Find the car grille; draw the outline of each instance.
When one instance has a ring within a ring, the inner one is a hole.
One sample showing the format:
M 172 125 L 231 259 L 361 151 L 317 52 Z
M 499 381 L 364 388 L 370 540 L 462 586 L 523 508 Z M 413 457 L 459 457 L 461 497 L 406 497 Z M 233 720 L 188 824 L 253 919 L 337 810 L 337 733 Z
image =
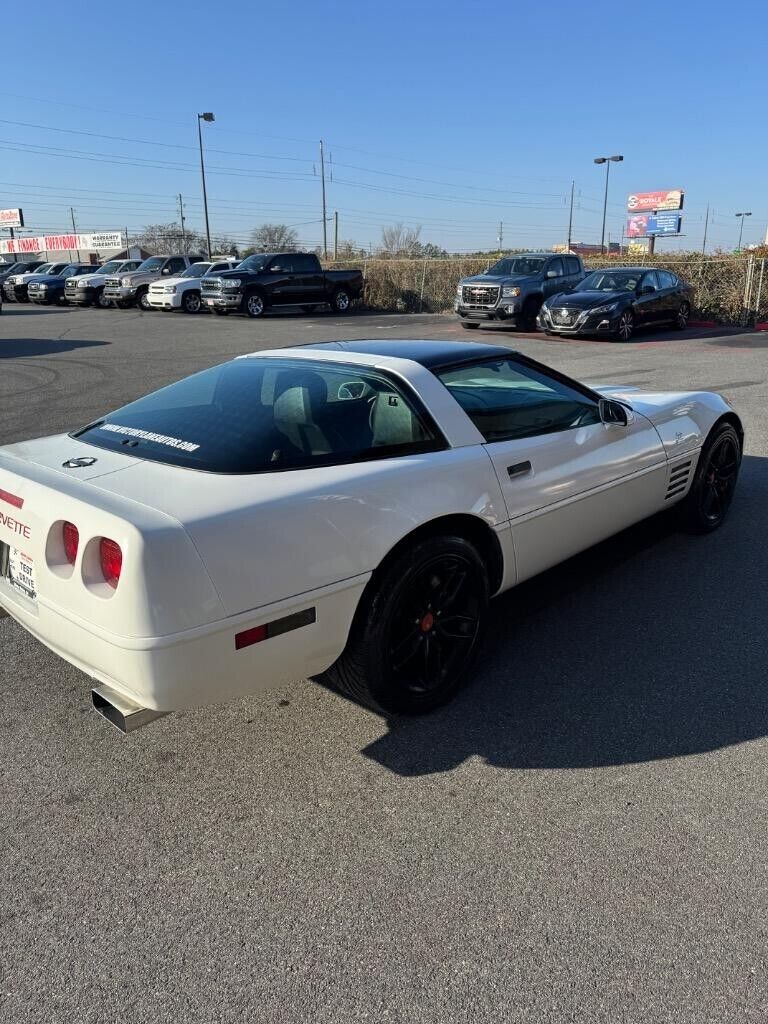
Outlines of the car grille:
M 462 285 L 462 304 L 466 307 L 475 307 L 484 308 L 496 306 L 499 298 L 500 290 L 500 286 L 478 285 Z
M 201 281 L 201 290 L 202 294 L 211 297 L 219 295 L 221 292 L 222 281 L 218 278 L 203 278 Z
M 579 309 L 573 309 L 565 307 L 555 307 L 550 310 L 550 316 L 553 324 L 560 326 L 573 326 L 582 311 Z
M 120 282 L 119 278 L 110 278 L 112 277 L 106 279 L 105 283 L 105 287 L 116 288 L 120 286 Z

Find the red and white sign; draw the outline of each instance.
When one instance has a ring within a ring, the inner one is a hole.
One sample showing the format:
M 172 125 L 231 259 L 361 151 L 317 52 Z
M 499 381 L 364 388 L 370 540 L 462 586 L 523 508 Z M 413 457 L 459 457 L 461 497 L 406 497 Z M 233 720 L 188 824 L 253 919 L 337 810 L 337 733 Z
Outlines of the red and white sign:
M 24 226 L 23 213 L 22 209 L 17 208 L 11 209 L 0 209 L 0 228 L 12 228 Z
M 119 249 L 124 247 L 123 232 L 116 232 L 88 233 L 82 234 L 78 233 L 42 236 L 30 236 L 0 240 L 0 253 L 5 254 L 53 252 L 87 250 Z
M 682 210 L 684 200 L 684 190 L 677 189 L 660 191 L 635 193 L 628 196 L 627 205 L 628 211 L 632 213 L 647 212 L 653 212 L 657 210 Z

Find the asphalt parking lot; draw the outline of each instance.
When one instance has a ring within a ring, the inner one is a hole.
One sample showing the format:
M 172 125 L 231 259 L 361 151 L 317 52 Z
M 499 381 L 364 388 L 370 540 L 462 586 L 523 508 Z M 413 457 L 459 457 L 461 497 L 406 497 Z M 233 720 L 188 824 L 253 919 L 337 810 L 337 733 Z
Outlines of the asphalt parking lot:
M 0 443 L 66 430 L 176 378 L 243 352 L 317 340 L 365 337 L 494 338 L 589 382 L 722 391 L 744 416 L 747 452 L 731 518 L 719 533 L 702 539 L 680 535 L 663 518 L 640 525 L 497 600 L 485 656 L 475 682 L 448 709 L 424 719 L 387 721 L 306 680 L 245 701 L 173 715 L 125 738 L 91 712 L 88 679 L 41 647 L 8 618 L 0 619 L 0 1018 L 12 1022 L 397 1022 L 754 1022 L 768 1020 L 768 733 L 765 510 L 768 506 L 768 335 L 710 331 L 645 335 L 626 345 L 463 330 L 449 316 L 281 316 L 264 320 L 6 305 L 0 318 Z

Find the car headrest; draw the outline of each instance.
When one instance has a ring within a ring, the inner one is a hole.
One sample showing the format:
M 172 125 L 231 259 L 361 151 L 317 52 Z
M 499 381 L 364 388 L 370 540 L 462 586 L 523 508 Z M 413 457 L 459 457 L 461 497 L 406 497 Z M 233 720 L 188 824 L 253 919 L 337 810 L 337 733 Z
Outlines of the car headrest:
M 275 422 L 305 426 L 313 424 L 313 404 L 310 389 L 304 386 L 293 386 L 285 389 L 275 400 L 273 409 Z
M 418 422 L 410 409 L 401 396 L 393 392 L 379 392 L 371 409 L 370 420 L 373 446 L 385 446 L 407 443 L 417 439 L 419 432 Z

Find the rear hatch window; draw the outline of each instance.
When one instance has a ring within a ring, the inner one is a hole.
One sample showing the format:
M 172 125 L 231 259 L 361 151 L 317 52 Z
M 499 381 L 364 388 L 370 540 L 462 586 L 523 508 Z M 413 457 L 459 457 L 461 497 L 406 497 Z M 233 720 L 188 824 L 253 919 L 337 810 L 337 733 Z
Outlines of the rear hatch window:
M 227 474 L 269 472 L 432 451 L 446 446 L 443 438 L 415 396 L 406 393 L 382 372 L 331 363 L 288 359 L 253 358 L 236 360 L 194 375 L 121 408 L 71 435 L 93 446 L 169 465 Z

